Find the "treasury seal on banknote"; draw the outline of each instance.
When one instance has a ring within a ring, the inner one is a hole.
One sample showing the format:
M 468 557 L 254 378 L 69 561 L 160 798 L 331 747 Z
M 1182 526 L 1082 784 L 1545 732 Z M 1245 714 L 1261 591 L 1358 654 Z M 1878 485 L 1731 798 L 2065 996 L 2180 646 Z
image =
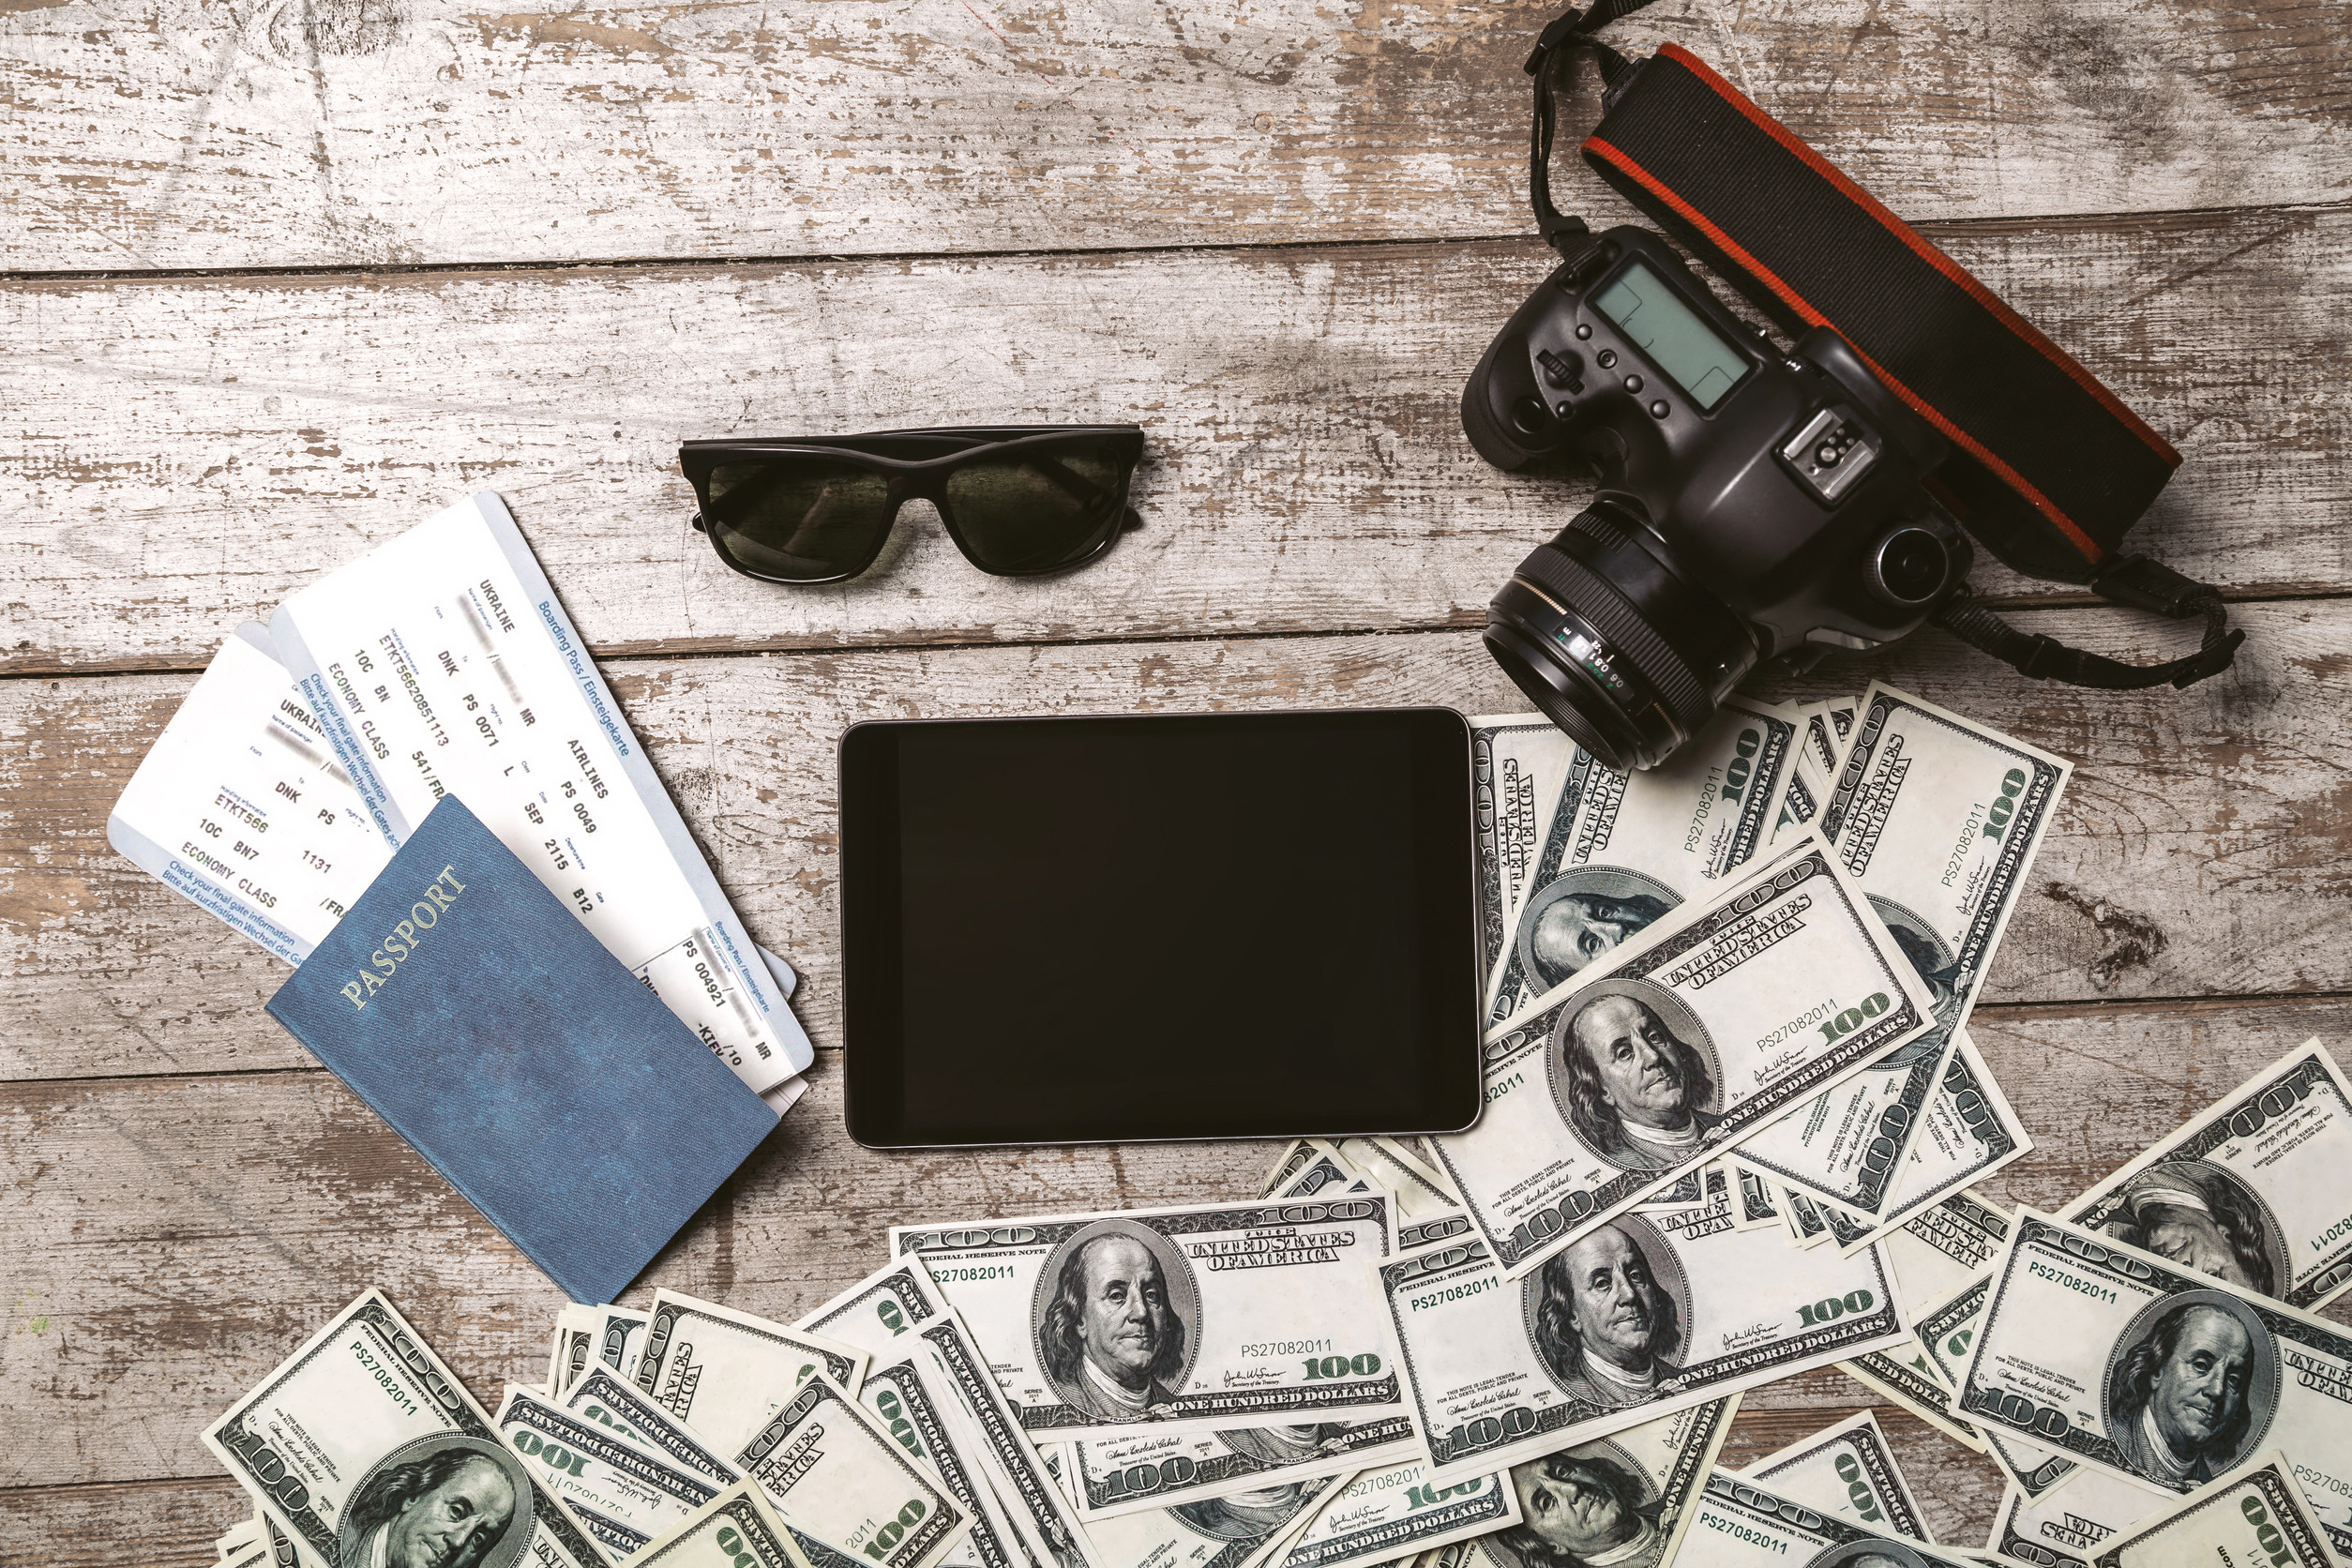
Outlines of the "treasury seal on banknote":
M 1199 1295 L 1188 1260 L 1157 1231 L 1132 1222 L 1107 1218 L 1078 1229 L 1048 1255 L 1038 1277 L 1031 1316 L 1043 1368 L 1051 1387 L 1071 1406 L 1101 1422 L 1138 1421 L 1177 1401 L 1199 1339 Z
M 1515 937 L 1521 971 L 1538 978 L 1531 993 L 1540 994 L 1565 983 L 1594 958 L 1628 942 L 1683 901 L 1680 895 L 1653 877 L 1619 866 L 1583 866 L 1566 872 L 1530 898 Z
M 1621 1170 L 1664 1170 L 1685 1166 L 1721 1121 L 1721 1069 L 1712 1037 L 1692 1010 L 1669 990 L 1643 979 L 1625 978 L 1600 982 L 1581 995 L 1576 1007 L 1560 1011 L 1546 1057 L 1553 1096 L 1564 1123 L 1593 1153 Z
M 534 1491 L 519 1459 L 505 1446 L 490 1439 L 458 1433 L 443 1433 L 418 1439 L 388 1453 L 362 1478 L 337 1529 L 340 1562 L 397 1568 L 508 1568 L 520 1559 L 530 1537 Z
M 2190 1290 L 2151 1301 L 2115 1341 L 2104 1380 L 2103 1422 L 2128 1467 L 2164 1485 L 2201 1483 L 2228 1472 L 2263 1447 L 2278 1401 L 2283 1368 L 2278 1344 L 2252 1304 L 2221 1291 Z
M 1630 1214 L 1586 1235 L 1527 1277 L 1521 1289 L 1526 1333 L 1556 1384 L 1569 1396 L 1606 1410 L 1629 1407 L 1654 1399 L 1657 1382 L 1681 1370 L 1677 1353 L 1693 1311 L 1689 1280 L 1681 1263 L 1652 1224 Z

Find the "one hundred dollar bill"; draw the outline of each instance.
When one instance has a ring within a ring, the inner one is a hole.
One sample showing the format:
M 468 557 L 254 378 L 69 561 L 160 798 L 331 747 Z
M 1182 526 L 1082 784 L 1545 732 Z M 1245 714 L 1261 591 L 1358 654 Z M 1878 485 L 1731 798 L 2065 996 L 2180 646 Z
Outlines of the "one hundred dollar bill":
M 1519 1525 L 1438 1549 L 1418 1560 L 1417 1568 L 1581 1568 L 1593 1564 L 1648 1568 L 1673 1562 L 1694 1518 L 1693 1501 L 1711 1470 L 1740 1401 L 1735 1395 L 1683 1410 L 1576 1446 L 1517 1464 L 1509 1474 L 1522 1512 Z
M 971 1520 L 971 1533 L 944 1561 L 952 1568 L 1026 1568 L 1031 1560 L 1004 1515 L 981 1455 L 982 1446 L 932 1359 L 927 1354 L 870 1365 L 858 1400 L 955 1500 Z
M 2352 1285 L 2352 1087 L 2331 1056 L 2314 1038 L 2261 1072 L 2061 1211 L 2059 1216 L 2289 1305 L 2316 1310 Z
M 1832 1240 L 1832 1233 L 1827 1221 L 1817 1205 L 1804 1194 L 1775 1184 L 1776 1205 L 1794 1242 L 1802 1249 Z
M 594 1309 L 569 1304 L 559 1311 L 551 1340 L 549 1374 L 542 1392 L 559 1397 L 594 1360 L 594 1331 L 585 1315 Z
M 1734 1158 L 1724 1161 L 1725 1173 L 1733 1202 L 1734 1226 L 1738 1229 L 1782 1229 L 1782 1220 L 1775 1205 L 1772 1184 L 1761 1174 Z
M 2033 1568 L 2087 1568 L 2105 1544 L 2141 1520 L 2179 1507 L 2181 1500 L 2176 1495 L 2099 1470 L 2082 1470 L 2065 1485 L 2034 1500 L 2013 1485 L 2006 1487 L 1987 1540 L 1988 1550 L 1998 1559 Z
M 1380 1282 L 1409 1370 L 1415 1414 L 1440 1482 L 1520 1463 L 1680 1409 L 1904 1340 L 1906 1334 L 1876 1252 L 1847 1259 L 1827 1247 L 1799 1253 L 1772 1232 L 1733 1229 L 1726 1185 L 1716 1172 L 1706 1205 L 1675 1214 L 1624 1215 L 1590 1233 L 1520 1280 L 1512 1281 L 1477 1242 L 1425 1249 L 1383 1267 Z
M 1676 1568 L 1748 1568 L 1752 1565 L 1802 1565 L 1806 1568 L 1974 1568 L 1973 1558 L 1908 1539 L 1811 1507 L 1766 1484 L 1719 1469 L 1711 1474 L 1696 1506 L 1696 1520 L 1675 1561 Z
M 1363 1419 L 1402 1412 L 1405 1396 L 1381 1321 L 1364 1311 L 1369 1270 L 1388 1254 L 1392 1199 L 1380 1192 L 1334 1199 L 1270 1199 L 1199 1207 L 891 1228 L 893 1256 L 923 1259 L 940 1292 L 965 1322 L 1026 1428 L 1063 1440 L 1116 1436 L 1145 1422 L 1174 1430 Z
M 617 1306 L 586 1307 L 571 1304 L 559 1312 L 550 1361 L 550 1374 L 545 1392 L 560 1400 L 593 1363 L 600 1362 L 626 1377 L 632 1375 L 650 1318 L 648 1313 Z
M 560 1403 L 567 1413 L 612 1432 L 673 1467 L 686 1470 L 720 1488 L 740 1478 L 742 1472 L 731 1460 L 612 1370 L 598 1364 L 575 1383 Z
M 1631 945 L 1591 966 L 1487 1037 L 1484 1069 L 1487 1107 L 1475 1128 L 1434 1140 L 1442 1167 L 1495 1259 L 1515 1278 L 1606 1219 L 1720 1155 L 1791 1106 L 1806 1102 L 1926 1033 L 1931 1024 L 1922 986 L 1823 844 L 1808 838 L 1768 867 L 1681 912 Z
M 1877 1392 L 1974 1452 L 1986 1453 L 1987 1445 L 1983 1434 L 1951 1411 L 1950 1391 L 1914 1334 L 1897 1345 L 1879 1351 L 1868 1352 L 1839 1364 L 1840 1369 L 1869 1389 Z
M 1047 1460 L 1030 1438 L 961 1317 L 947 1304 L 920 1258 L 895 1260 L 813 1311 L 796 1326 L 803 1331 L 860 1349 L 879 1365 L 925 1357 L 952 1392 L 976 1440 L 973 1457 L 990 1483 L 1006 1522 L 1039 1568 L 1104 1568 L 1063 1490 L 1051 1478 Z
M 504 1438 L 540 1484 L 570 1505 L 605 1550 L 616 1559 L 632 1555 L 696 1513 L 715 1497 L 722 1485 L 651 1454 L 611 1428 L 565 1410 L 545 1395 L 510 1383 L 493 1421 Z
M 1258 1568 L 1274 1563 L 1326 1500 L 1345 1484 L 1346 1476 L 1334 1475 L 1282 1484 L 1175 1506 L 1098 1519 L 1088 1527 L 1096 1560 L 1108 1568 Z
M 852 1394 L 864 1371 L 864 1354 L 754 1316 L 669 1290 L 657 1290 L 634 1376 L 638 1387 L 716 1445 L 732 1454 L 760 1430 L 809 1376 L 821 1372 Z
M 1332 1146 L 1336 1155 L 1357 1173 L 1370 1180 L 1396 1199 L 1395 1214 L 1399 1221 L 1425 1219 L 1459 1209 L 1459 1202 L 1441 1169 L 1435 1168 L 1396 1140 L 1379 1138 L 1354 1138 L 1338 1140 Z
M 1741 1144 L 1742 1161 L 1767 1172 L 1783 1186 L 1825 1210 L 1848 1204 L 1888 1207 L 1891 1189 L 1907 1161 L 1953 1053 L 1952 1037 L 1939 1028 L 1881 1058 L 1832 1089 L 1780 1114 Z
M 1346 1186 L 1356 1175 L 1329 1143 L 1319 1139 L 1295 1139 L 1260 1184 L 1260 1197 L 1307 1197 Z
M 1419 1453 L 1421 1446 L 1410 1418 L 1400 1414 L 1372 1421 L 1183 1433 L 1148 1432 L 1064 1445 L 1080 1515 L 1089 1520 L 1328 1475 L 1354 1475 L 1368 1470 L 1382 1470 Z
M 1365 1471 L 1335 1490 L 1275 1561 L 1283 1568 L 1343 1568 L 1387 1562 L 1518 1524 L 1522 1516 L 1517 1498 L 1506 1472 L 1470 1477 L 1443 1485 L 1430 1481 L 1426 1460 L 1416 1458 L 1404 1464 Z
M 1766 844 L 1793 770 L 1798 727 L 1789 716 L 1735 698 L 1690 743 L 1659 768 L 1627 774 L 1607 767 L 1576 747 L 1542 835 L 1541 849 L 1515 911 L 1507 948 L 1489 970 L 1485 1015 L 1490 1024 L 1504 1022 L 1691 898 L 1723 886 Z
M 1949 1038 L 1972 1007 L 2072 766 L 1990 729 L 1874 683 L 1842 754 L 1836 781 L 1817 822 L 1929 989 L 1937 1032 L 1877 1064 L 1864 1084 L 1789 1116 L 1751 1141 L 1748 1157 L 1792 1189 L 1845 1211 L 1857 1221 L 1838 1239 L 1847 1245 L 1884 1227 L 1949 1052 Z
M 1951 1294 L 1973 1278 L 1988 1273 L 2007 1239 L 2014 1216 L 1966 1190 L 1946 1199 L 1914 1217 L 1884 1239 L 1883 1249 L 1902 1300 L 1908 1306 L 1918 1306 Z
M 1739 1473 L 1796 1501 L 1879 1530 L 1934 1544 L 1925 1517 L 1874 1415 L 1866 1410 L 1756 1461 Z
M 1952 1032 L 1953 1048 L 1944 1061 L 1937 1092 L 1929 1101 L 1888 1201 L 1875 1219 L 1824 1201 L 1819 1209 L 1835 1243 L 1848 1252 L 1882 1240 L 1952 1194 L 2004 1168 L 2032 1150 L 2032 1140 L 1964 1027 Z
M 666 1534 L 649 1543 L 632 1560 L 633 1565 L 656 1565 L 660 1568 L 811 1568 L 808 1560 L 795 1545 L 792 1536 L 767 1506 L 757 1487 L 746 1480 L 718 1494 L 701 1511 Z
M 1990 1270 L 1945 1298 L 1922 1304 L 1911 1317 L 1915 1338 L 1935 1368 L 1937 1380 L 1949 1390 L 1952 1413 L 1961 1415 L 1957 1394 L 1993 1283 Z M 2040 1499 L 2076 1473 L 2075 1462 L 2001 1425 L 1979 1423 L 1983 1451 L 2003 1470 L 2011 1485 L 2030 1499 Z
M 1948 1029 L 1963 1021 L 1977 996 L 2071 772 L 2072 763 L 1875 681 L 1866 693 L 1818 825 L 1931 988 L 1937 1020 Z
M 1483 975 L 1494 973 L 1506 949 L 1522 882 L 1534 860 L 1576 749 L 1565 734 L 1541 714 L 1479 716 L 1470 718 L 1481 897 Z
M 760 1485 L 780 1519 L 852 1560 L 879 1562 L 885 1568 L 932 1568 L 968 1535 L 972 1521 L 885 1428 L 843 1388 L 820 1370 L 799 1385 L 732 1461 Z
M 525 1560 L 535 1568 L 598 1568 L 606 1558 L 566 1505 L 544 1488 L 447 1367 L 379 1291 L 371 1289 L 353 1303 L 202 1434 L 206 1446 L 309 1560 L 331 1564 L 423 1560 Z M 430 1510 L 407 1507 L 422 1496 L 436 1500 Z
M 2176 1502 L 2158 1516 L 2139 1520 L 2105 1544 L 2093 1560 L 2094 1568 L 2190 1568 L 2194 1565 L 2262 1564 L 2266 1568 L 2328 1568 L 2335 1561 L 2324 1530 L 2312 1515 L 2295 1468 L 2286 1455 L 2273 1449 L 2233 1473 Z
M 2312 1514 L 2340 1551 L 2352 1550 L 2352 1501 L 2334 1479 L 2352 1473 L 2352 1334 L 2339 1325 L 2028 1209 L 2022 1212 L 1993 1278 L 1955 1395 L 1959 1411 L 1987 1430 L 2016 1434 L 2077 1462 L 2185 1494 L 2275 1446 L 2293 1455 Z

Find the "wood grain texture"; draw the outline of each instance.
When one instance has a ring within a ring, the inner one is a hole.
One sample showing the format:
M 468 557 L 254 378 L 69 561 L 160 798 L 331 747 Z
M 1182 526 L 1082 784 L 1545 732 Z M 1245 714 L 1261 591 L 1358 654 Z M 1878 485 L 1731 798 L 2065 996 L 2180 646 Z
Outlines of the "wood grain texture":
M 999 641 L 1473 625 L 1510 569 L 1591 496 L 1586 478 L 1500 475 L 1475 457 L 1458 428 L 1461 383 L 1494 331 L 1546 269 L 1530 244 L 350 278 L 21 284 L 0 288 L 0 398 L 17 415 L 0 452 L 0 671 L 201 666 L 234 623 L 479 487 L 505 494 L 584 635 L 599 652 Z M 2352 494 L 2352 388 L 2331 374 L 2352 310 L 2352 209 L 2066 225 L 2006 224 L 1948 235 L 1955 253 L 2092 368 L 2180 446 L 2186 463 L 2133 540 L 2181 570 L 2245 594 L 2352 587 L 2352 537 L 2335 526 Z M 879 565 L 855 583 L 795 591 L 735 576 L 688 526 L 695 504 L 674 463 L 680 438 L 1027 420 L 1137 420 L 1150 440 L 1135 499 L 1146 523 L 1089 568 L 1045 580 L 988 578 L 954 551 L 927 503 L 912 503 Z M 1978 580 L 1995 595 L 2073 594 L 1986 566 Z
M 1222 8 L 1018 0 L 553 8 L 502 12 L 446 0 L 173 0 L 136 9 L 98 0 L 13 0 L 0 17 L 0 44 L 12 63 L 0 266 L 18 269 L 227 268 L 702 256 L 904 253 L 1523 234 L 1528 88 L 1519 62 L 1557 6 L 1265 1 Z M 2298 204 L 2346 195 L 2347 41 L 2339 18 L 2308 0 L 2043 0 L 1988 8 L 1961 0 L 1746 4 L 1662 4 L 1611 29 L 1621 49 L 1686 42 L 1907 219 L 1935 219 Z M 1575 165 L 1561 182 L 1585 201 L 1599 186 Z M 1564 124 L 1591 123 L 1589 88 Z
M 1878 659 L 1842 658 L 1788 693 L 1860 690 L 1874 672 L 2071 759 L 2079 765 L 1993 970 L 1984 998 L 1996 1003 L 2352 989 L 2345 847 L 2352 822 L 2344 779 L 2352 738 L 2339 722 L 2351 672 L 2352 601 L 2240 606 L 2250 635 L 2236 671 L 2181 693 L 2102 694 L 2028 682 L 1931 632 Z M 790 958 L 806 977 L 796 1010 L 821 1044 L 840 1043 L 834 743 L 852 721 L 886 716 L 1445 703 L 1470 713 L 1524 709 L 1473 633 L 1445 633 L 618 661 L 609 670 L 619 697 L 755 938 Z M 309 1059 L 260 1009 L 286 969 L 114 855 L 103 838 L 107 811 L 191 680 L 175 675 L 0 682 L 0 1078 L 292 1067 Z M 2019 615 L 2028 629 L 2141 657 L 2162 651 L 2142 619 L 2111 610 L 2046 610 Z
M 560 1293 L 333 1078 L 317 1069 L 258 1075 L 27 1083 L 0 1086 L 0 1185 L 14 1204 L 12 1288 L 0 1305 L 0 1418 L 46 1440 L 0 1452 L 0 1488 L 215 1474 L 195 1433 L 361 1289 L 381 1284 L 481 1399 L 493 1403 L 505 1379 L 540 1377 Z M 805 1101 L 624 1298 L 634 1304 L 667 1285 L 777 1319 L 798 1316 L 882 1263 L 888 1224 L 1218 1200 L 1247 1196 L 1278 1150 L 1268 1144 L 1161 1145 L 886 1156 L 856 1148 L 841 1130 L 838 1072 L 826 1057 Z M 2352 1003 L 2342 1001 L 2133 1011 L 2127 1023 L 2137 1070 L 2120 1073 L 2107 1058 L 2125 1033 L 2080 1011 L 1980 1033 L 1987 1058 L 2039 1143 L 2002 1191 L 2051 1202 L 2081 1191 L 2217 1095 L 2313 1033 L 2341 1039 Z M 1831 1369 L 1767 1385 L 1746 1396 L 1756 1410 L 1833 1410 L 1858 1402 L 1851 1380 Z

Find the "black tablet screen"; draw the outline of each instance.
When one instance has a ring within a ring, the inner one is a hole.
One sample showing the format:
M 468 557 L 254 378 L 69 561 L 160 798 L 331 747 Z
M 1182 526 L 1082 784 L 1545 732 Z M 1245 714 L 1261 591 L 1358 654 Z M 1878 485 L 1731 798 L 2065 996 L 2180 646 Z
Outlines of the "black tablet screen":
M 844 736 L 841 762 L 849 1123 L 854 1138 L 880 1146 L 1455 1130 L 1474 1119 L 1479 1103 L 1473 821 L 1467 725 L 1450 710 L 867 723 Z

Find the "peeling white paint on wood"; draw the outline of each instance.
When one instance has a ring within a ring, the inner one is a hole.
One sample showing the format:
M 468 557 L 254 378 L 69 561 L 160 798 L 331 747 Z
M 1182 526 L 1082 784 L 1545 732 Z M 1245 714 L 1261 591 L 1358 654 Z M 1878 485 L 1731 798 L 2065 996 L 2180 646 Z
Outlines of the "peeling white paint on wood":
M 959 251 L 1439 237 L 1525 234 L 1526 52 L 1557 4 L 1272 0 L 1219 8 L 1098 0 L 830 0 L 822 6 L 632 5 L 501 10 L 451 0 L 165 0 L 140 9 L 106 0 L 11 0 L 0 12 L 0 50 L 12 64 L 0 266 L 14 269 L 215 268 Z M 1908 219 L 2170 210 L 2329 201 L 2346 195 L 2347 36 L 2329 8 L 2280 0 L 2220 7 L 2118 1 L 1666 0 L 1610 29 L 1621 50 L 1685 43 Z M 1600 183 L 1563 156 L 1562 189 L 1591 202 Z M 1563 125 L 1579 132 L 1595 113 L 1589 71 Z

